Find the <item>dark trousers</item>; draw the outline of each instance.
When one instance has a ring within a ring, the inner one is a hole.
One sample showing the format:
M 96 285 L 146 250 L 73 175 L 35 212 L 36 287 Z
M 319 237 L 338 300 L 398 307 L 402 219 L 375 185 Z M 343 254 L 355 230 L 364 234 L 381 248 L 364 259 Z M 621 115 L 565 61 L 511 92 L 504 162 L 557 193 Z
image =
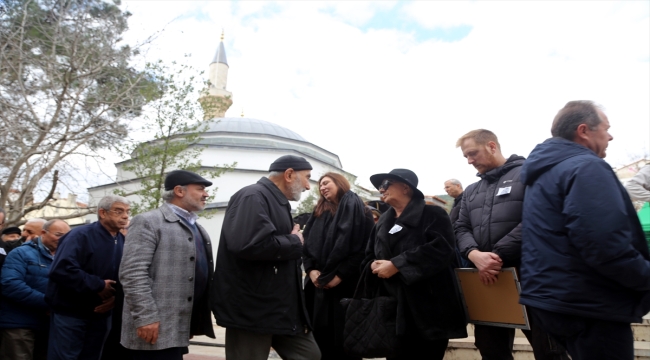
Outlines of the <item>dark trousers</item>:
M 535 308 L 528 307 L 528 311 L 535 320 L 544 330 L 550 334 L 567 349 L 573 360 L 601 359 L 616 360 L 634 360 L 634 342 L 632 330 L 630 324 L 596 319 L 551 312 Z
M 183 355 L 188 353 L 188 347 L 175 347 L 159 350 L 130 350 L 131 358 L 134 360 L 183 360 Z
M 50 336 L 48 346 L 48 360 L 99 360 L 101 356 L 103 346 L 111 326 L 111 316 L 89 319 L 83 319 L 52 313 L 50 321 Z
M 475 339 L 475 344 L 481 354 L 483 360 L 513 360 L 512 352 L 515 335 L 515 329 L 511 328 L 481 325 L 475 325 L 474 333 Z M 522 331 L 531 345 L 536 360 L 569 360 L 566 350 L 543 330 L 531 316 L 529 319 L 531 330 Z
M 300 332 L 295 335 L 283 335 L 263 334 L 242 330 L 226 328 L 226 359 L 233 359 L 260 360 L 267 360 L 272 346 L 280 357 L 285 360 L 319 360 L 321 357 L 321 353 L 314 339 L 312 332 L 306 333 Z
M 395 357 L 387 357 L 386 360 L 443 360 L 449 340 L 447 339 L 433 340 L 426 340 L 418 336 L 407 336 L 399 338 L 398 353 Z

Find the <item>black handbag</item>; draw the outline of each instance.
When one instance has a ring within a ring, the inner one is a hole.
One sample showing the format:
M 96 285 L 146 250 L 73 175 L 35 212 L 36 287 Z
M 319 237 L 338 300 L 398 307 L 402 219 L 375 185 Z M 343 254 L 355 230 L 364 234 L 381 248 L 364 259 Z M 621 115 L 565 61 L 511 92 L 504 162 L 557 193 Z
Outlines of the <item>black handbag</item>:
M 396 355 L 398 345 L 396 328 L 397 306 L 397 298 L 390 296 L 380 295 L 380 286 L 379 279 L 367 279 L 371 275 L 369 265 L 364 270 L 355 290 L 353 298 L 344 298 L 339 302 L 344 308 L 345 316 L 343 336 L 343 347 L 348 354 L 365 358 L 387 357 Z M 364 285 L 364 295 L 370 294 L 370 298 L 363 297 L 359 292 L 360 285 Z M 372 283 L 373 289 L 369 289 L 368 282 Z

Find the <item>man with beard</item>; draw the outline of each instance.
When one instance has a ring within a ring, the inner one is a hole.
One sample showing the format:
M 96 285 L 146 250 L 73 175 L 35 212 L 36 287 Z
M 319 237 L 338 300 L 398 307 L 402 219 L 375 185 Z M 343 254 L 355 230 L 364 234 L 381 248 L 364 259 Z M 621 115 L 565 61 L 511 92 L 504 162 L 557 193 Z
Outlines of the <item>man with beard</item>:
M 162 197 L 167 202 L 157 209 L 135 216 L 129 226 L 120 272 L 120 279 L 124 294 L 124 306 L 122 324 L 121 344 L 132 352 L 133 359 L 182 360 L 183 354 L 188 353 L 189 339 L 196 335 L 205 335 L 214 338 L 209 305 L 209 288 L 214 272 L 210 237 L 203 227 L 197 223 L 197 213 L 205 208 L 208 195 L 205 189 L 213 184 L 196 173 L 183 170 L 175 170 L 166 175 Z
M 212 306 L 218 325 L 226 328 L 226 358 L 231 359 L 266 360 L 271 347 L 284 359 L 320 359 L 321 354 L 315 342 L 307 316 L 302 288 L 302 278 L 301 259 L 304 241 L 298 225 L 292 224 L 290 201 L 299 201 L 303 191 L 310 189 L 309 181 L 312 167 L 303 157 L 288 155 L 279 158 L 271 164 L 268 177 L 261 178 L 257 183 L 243 188 L 231 197 L 224 219 L 217 257 L 217 266 L 212 293 Z
M 474 166 L 481 180 L 468 186 L 463 195 L 458 219 L 454 224 L 458 247 L 461 255 L 470 262 L 471 266 L 477 268 L 480 279 L 486 285 L 493 284 L 498 281 L 498 274 L 502 267 L 519 267 L 521 262 L 521 231 L 522 211 L 525 187 L 520 180 L 520 172 L 525 159 L 517 155 L 512 155 L 507 159 L 502 155 L 500 145 L 495 134 L 489 130 L 477 129 L 462 136 L 457 143 L 468 163 Z M 475 345 L 479 350 L 483 359 L 496 359 L 511 360 L 515 331 L 511 328 L 475 324 Z M 523 331 L 532 346 L 536 360 L 549 359 L 567 359 L 565 351 L 557 346 L 548 336 L 531 321 L 531 331 Z

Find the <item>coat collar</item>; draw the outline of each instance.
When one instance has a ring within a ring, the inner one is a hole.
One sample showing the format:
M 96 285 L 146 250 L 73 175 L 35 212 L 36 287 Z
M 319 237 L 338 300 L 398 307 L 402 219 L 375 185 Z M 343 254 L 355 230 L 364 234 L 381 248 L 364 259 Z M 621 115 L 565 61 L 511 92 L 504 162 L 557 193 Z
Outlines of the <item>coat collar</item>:
M 262 177 L 258 182 L 258 184 L 260 184 L 264 186 L 269 189 L 269 190 L 274 196 L 278 202 L 282 205 L 289 205 L 289 201 L 286 197 L 280 190 L 272 181 L 265 177 Z
M 180 221 L 180 219 L 174 212 L 169 205 L 168 207 L 167 204 L 163 204 L 163 205 L 159 207 L 159 209 L 162 213 L 166 221 L 171 222 L 176 222 Z
M 507 173 L 512 169 L 519 166 L 522 166 L 525 160 L 524 157 L 513 154 L 507 160 L 502 166 L 498 167 L 487 172 L 483 174 L 477 174 L 481 179 L 490 182 L 497 180 L 503 175 Z
M 424 199 L 413 198 L 407 205 L 399 218 L 397 218 L 395 222 L 401 223 L 410 227 L 414 227 L 418 225 L 422 215 L 424 207 L 426 204 Z M 396 214 L 395 209 L 391 207 L 384 215 L 382 215 L 379 221 L 382 225 L 389 222 L 392 224 L 393 219 L 395 219 Z

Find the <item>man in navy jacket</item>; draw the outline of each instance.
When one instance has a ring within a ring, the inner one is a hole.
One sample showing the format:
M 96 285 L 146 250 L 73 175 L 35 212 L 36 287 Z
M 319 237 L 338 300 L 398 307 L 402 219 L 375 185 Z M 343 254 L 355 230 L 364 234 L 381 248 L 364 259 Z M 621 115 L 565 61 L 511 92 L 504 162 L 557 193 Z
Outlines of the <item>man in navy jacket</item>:
M 554 120 L 551 131 L 553 137 L 535 148 L 522 168 L 521 177 L 526 187 L 523 215 L 521 276 L 522 282 L 521 303 L 527 305 L 530 313 L 538 324 L 563 344 L 574 360 L 587 359 L 633 359 L 633 339 L 630 322 L 639 322 L 650 309 L 650 257 L 639 221 L 628 195 L 609 165 L 604 160 L 608 143 L 614 138 L 608 133 L 609 121 L 601 109 L 589 101 L 572 101 L 559 111 Z
M 48 328 L 49 324 L 48 307 L 45 301 L 44 296 L 48 282 L 48 272 L 58 245 L 59 238 L 71 230 L 68 224 L 62 220 L 55 219 L 47 221 L 43 226 L 41 236 L 27 242 L 10 253 L 7 257 L 1 279 L 3 287 L 2 296 L 0 303 L 0 333 L 3 340 L 0 346 L 0 359 L 24 359 L 45 360 L 46 356 Z
M 129 200 L 120 196 L 110 195 L 101 199 L 98 204 L 98 212 L 99 221 L 76 228 L 61 238 L 57 252 L 49 274 L 50 279 L 45 298 L 48 305 L 52 308 L 48 354 L 48 360 L 96 359 L 100 358 L 104 342 L 110 329 L 111 319 L 111 310 L 114 304 L 114 290 L 113 286 L 118 278 L 118 272 L 124 244 L 124 237 L 119 231 L 128 224 L 130 211 Z

